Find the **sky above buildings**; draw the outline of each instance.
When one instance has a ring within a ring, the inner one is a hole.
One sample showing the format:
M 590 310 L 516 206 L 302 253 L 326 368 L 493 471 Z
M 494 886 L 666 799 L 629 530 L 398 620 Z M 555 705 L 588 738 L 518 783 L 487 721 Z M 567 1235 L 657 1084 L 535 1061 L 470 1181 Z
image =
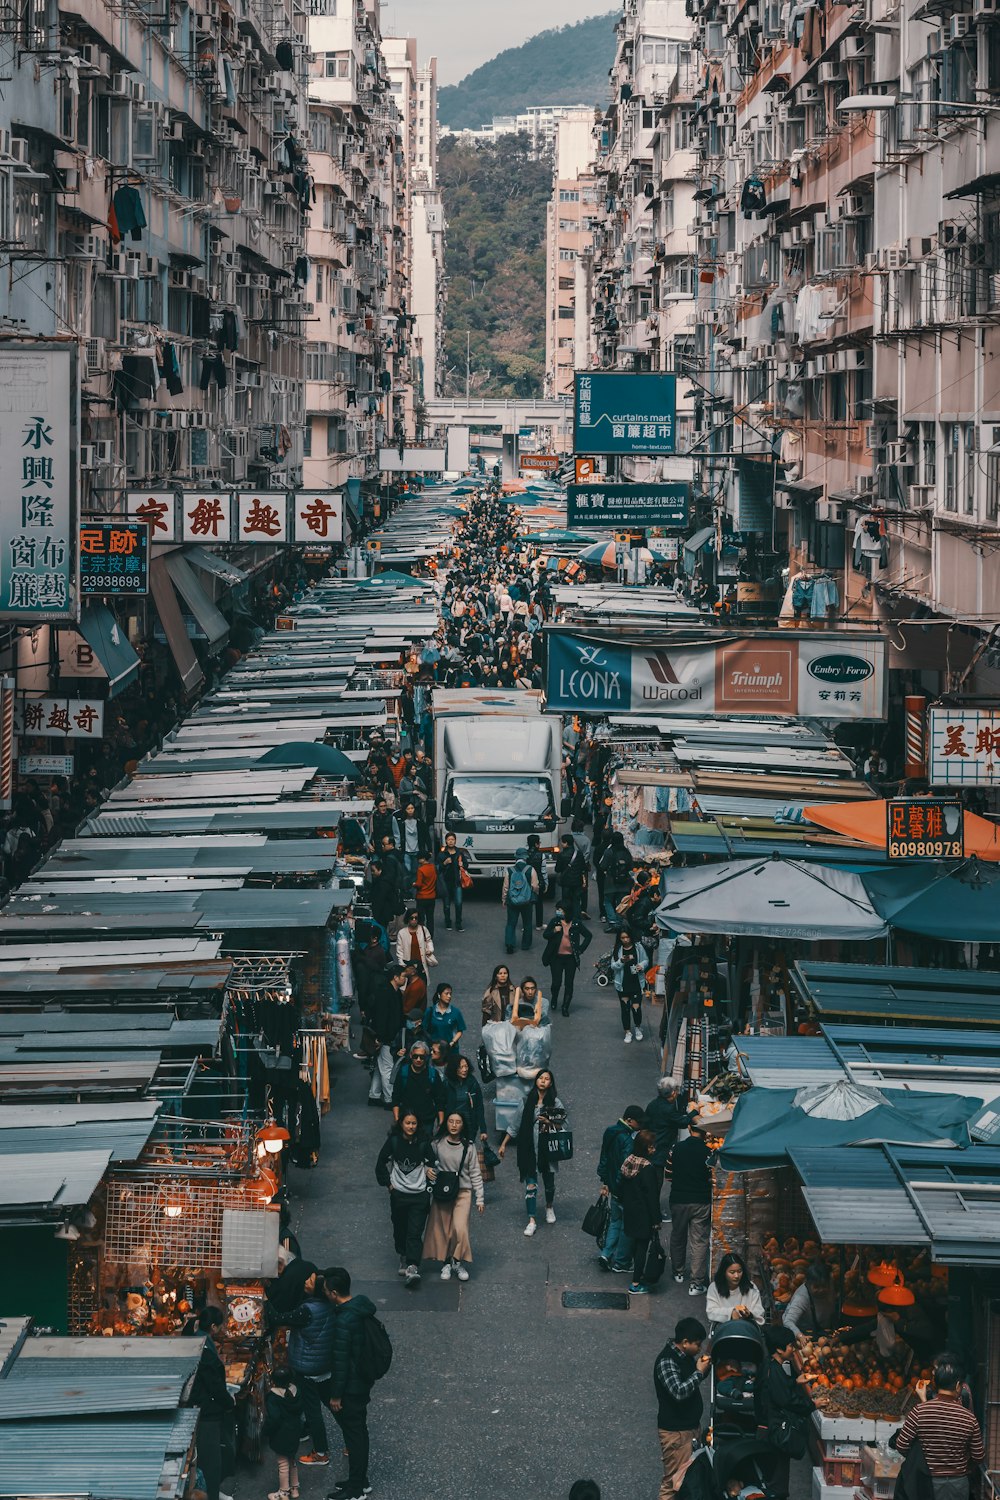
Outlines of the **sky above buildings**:
M 417 38 L 419 62 L 435 54 L 439 62 L 439 83 L 454 83 L 507 47 L 516 46 L 539 31 L 585 19 L 614 8 L 607 0 L 522 0 L 502 0 L 494 5 L 487 0 L 383 0 L 382 23 L 383 35 L 407 35 Z

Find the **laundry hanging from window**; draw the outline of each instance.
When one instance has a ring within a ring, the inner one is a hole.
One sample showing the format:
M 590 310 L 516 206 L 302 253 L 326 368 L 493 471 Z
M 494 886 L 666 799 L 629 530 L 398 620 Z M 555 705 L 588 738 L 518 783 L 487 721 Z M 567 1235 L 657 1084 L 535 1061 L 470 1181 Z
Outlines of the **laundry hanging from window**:
M 142 232 L 147 223 L 139 192 L 132 186 L 121 186 L 114 193 L 108 216 L 108 226 L 112 242 L 118 244 L 126 234 L 136 241 L 141 240 Z

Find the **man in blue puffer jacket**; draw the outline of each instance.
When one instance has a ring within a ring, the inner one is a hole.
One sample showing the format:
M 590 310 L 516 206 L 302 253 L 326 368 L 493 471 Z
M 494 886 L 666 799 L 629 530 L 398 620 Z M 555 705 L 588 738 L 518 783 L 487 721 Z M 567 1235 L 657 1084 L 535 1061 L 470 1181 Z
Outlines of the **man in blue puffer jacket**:
M 333 1363 L 333 1351 L 336 1311 L 318 1276 L 300 1307 L 281 1320 L 291 1329 L 288 1347 L 288 1364 L 302 1395 L 305 1425 L 312 1444 L 312 1451 L 301 1456 L 299 1462 L 306 1465 L 324 1466 L 329 1463 L 329 1445 L 323 1411 L 329 1395 Z

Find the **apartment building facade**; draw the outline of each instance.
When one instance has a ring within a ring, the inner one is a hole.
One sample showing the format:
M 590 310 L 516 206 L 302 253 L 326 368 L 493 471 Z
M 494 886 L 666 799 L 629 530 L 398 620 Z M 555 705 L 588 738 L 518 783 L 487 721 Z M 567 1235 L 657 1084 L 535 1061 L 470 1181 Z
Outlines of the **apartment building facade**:
M 697 60 L 692 43 L 694 27 L 681 0 L 627 0 L 616 25 L 617 47 L 611 74 L 611 100 L 595 128 L 598 216 L 592 266 L 580 274 L 590 287 L 592 336 L 591 364 L 604 369 L 674 371 L 685 377 L 693 374 L 693 330 L 696 260 L 690 232 L 697 169 L 692 136 L 698 84 Z M 677 457 L 661 459 L 638 456 L 620 461 L 622 477 L 692 479 L 694 469 L 691 450 L 697 392 L 686 379 L 678 379 Z
M 697 358 L 706 392 L 699 409 L 700 491 L 743 553 L 744 576 L 775 582 L 827 573 L 835 580 L 838 602 L 828 621 L 921 620 L 924 640 L 902 633 L 896 664 L 932 690 L 954 684 L 996 618 L 1000 598 L 998 392 L 993 370 L 1000 324 L 999 174 L 1000 33 L 990 0 L 885 0 L 793 6 L 772 0 L 714 1 L 698 10 L 697 45 L 703 61 L 696 124 Z M 991 692 L 992 651 L 979 657 L 973 681 Z
M 413 426 L 414 321 L 410 306 L 410 190 L 406 156 L 414 121 L 410 114 L 413 70 L 405 41 L 394 50 L 403 109 L 397 104 L 379 26 L 379 7 L 370 0 L 312 0 L 309 33 L 312 62 L 309 82 L 310 168 L 317 189 L 307 234 L 312 296 L 308 349 L 306 481 L 313 487 L 337 489 L 351 481 L 377 483 L 379 447 L 398 442 Z
M 15 411 L 24 351 L 40 339 L 75 352 L 75 373 L 62 423 L 70 428 L 79 516 L 139 514 L 150 525 L 152 604 L 138 597 L 115 605 L 127 637 L 136 642 L 164 632 L 185 690 L 203 676 L 187 635 L 216 651 L 227 637 L 212 600 L 225 586 L 218 575 L 198 578 L 167 569 L 168 554 L 185 541 L 229 544 L 252 572 L 276 559 L 274 515 L 285 533 L 284 493 L 302 485 L 305 239 L 310 192 L 306 143 L 307 18 L 299 0 L 178 0 L 164 14 L 92 0 L 41 0 L 29 7 L 8 7 L 2 14 L 6 75 L 0 107 L 0 251 L 6 261 L 0 303 L 8 411 Z M 44 575 L 24 572 L 3 597 L 7 618 L 44 618 L 45 606 L 27 595 Z M 280 500 L 242 507 L 236 496 L 275 493 Z M 244 524 L 250 514 L 268 519 L 262 533 Z M 74 614 L 73 600 L 48 601 Z M 75 551 L 79 538 L 66 536 L 65 551 Z M 191 597 L 177 596 L 180 576 Z
M 584 353 L 583 365 L 590 363 L 585 351 L 578 350 L 578 305 L 583 313 L 582 326 L 587 327 L 586 281 L 578 285 L 578 267 L 584 267 L 592 254 L 597 184 L 593 168 L 594 146 L 594 109 L 583 108 L 566 113 L 557 124 L 553 147 L 553 189 L 546 216 L 546 396 L 571 396 L 574 370 L 578 365 L 578 353 Z

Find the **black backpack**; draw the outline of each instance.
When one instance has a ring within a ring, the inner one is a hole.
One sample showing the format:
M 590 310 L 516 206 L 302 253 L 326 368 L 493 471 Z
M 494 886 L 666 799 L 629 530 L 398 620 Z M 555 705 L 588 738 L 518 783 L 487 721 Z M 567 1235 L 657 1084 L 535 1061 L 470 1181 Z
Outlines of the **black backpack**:
M 373 1314 L 364 1319 L 362 1326 L 362 1340 L 357 1362 L 357 1375 L 365 1385 L 370 1386 L 387 1374 L 391 1366 L 393 1355 L 393 1347 L 384 1324 Z

